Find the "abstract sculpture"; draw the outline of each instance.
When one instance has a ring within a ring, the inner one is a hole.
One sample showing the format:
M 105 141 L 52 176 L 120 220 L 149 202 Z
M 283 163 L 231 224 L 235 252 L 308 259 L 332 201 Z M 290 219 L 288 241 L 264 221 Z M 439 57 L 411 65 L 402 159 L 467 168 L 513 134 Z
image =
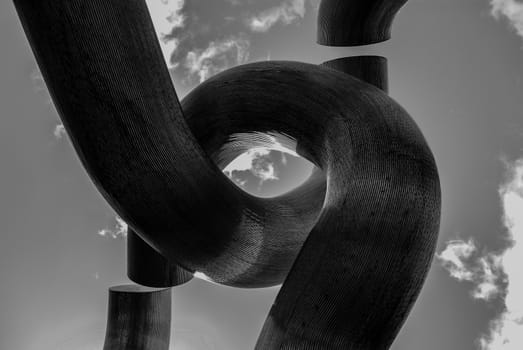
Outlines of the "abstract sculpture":
M 83 165 L 104 197 L 131 227 L 128 259 L 129 277 L 139 284 L 165 288 L 190 281 L 193 272 L 201 272 L 217 283 L 247 288 L 283 285 L 267 319 L 255 348 L 261 349 L 388 349 L 408 314 L 422 286 L 434 252 L 440 218 L 440 191 L 436 164 L 421 133 L 406 111 L 387 95 L 386 59 L 378 57 L 352 57 L 327 62 L 320 66 L 298 62 L 270 61 L 237 66 L 206 81 L 179 103 L 168 72 L 144 0 L 15 0 L 17 9 L 53 99 Z M 259 147 L 259 133 L 279 134 L 296 141 L 296 151 L 318 167 L 303 186 L 270 200 L 254 197 L 240 190 L 222 174 L 221 169 L 249 148 L 249 139 Z M 406 0 L 323 0 L 320 7 L 318 42 L 327 45 L 363 45 L 388 39 L 393 16 Z M 106 345 L 106 349 L 124 349 L 125 345 Z

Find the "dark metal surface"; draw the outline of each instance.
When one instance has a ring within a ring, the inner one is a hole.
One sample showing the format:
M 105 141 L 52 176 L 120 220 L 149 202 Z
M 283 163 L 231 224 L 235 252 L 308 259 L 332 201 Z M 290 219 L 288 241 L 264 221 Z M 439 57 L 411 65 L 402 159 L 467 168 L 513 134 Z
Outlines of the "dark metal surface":
M 171 316 L 171 289 L 155 289 L 133 285 L 124 285 L 110 288 L 109 293 L 108 313 L 106 335 L 103 350 L 169 350 Z
M 322 66 L 331 68 L 348 74 L 365 82 L 377 87 L 385 92 L 388 92 L 388 66 L 386 58 L 379 56 L 355 56 L 351 57 L 345 57 L 332 60 L 322 63 Z
M 294 62 L 268 62 L 237 67 L 215 77 L 200 86 L 184 100 L 183 107 L 190 124 L 192 119 L 204 118 L 221 127 L 223 133 L 247 132 L 249 128 L 261 131 L 278 130 L 297 139 L 298 151 L 326 172 L 327 190 L 320 217 L 309 235 L 281 289 L 258 343 L 258 349 L 385 349 L 391 344 L 419 291 L 432 258 L 438 230 L 440 199 L 438 176 L 432 156 L 421 134 L 407 113 L 380 90 L 346 74 Z M 220 99 L 214 98 L 219 91 Z
M 139 237 L 151 245 L 165 272 L 161 257 L 192 272 L 202 272 L 218 283 L 241 287 L 263 287 L 285 282 L 265 323 L 256 349 L 388 349 L 408 314 L 422 286 L 434 252 L 440 216 L 440 191 L 436 164 L 421 133 L 406 111 L 386 94 L 385 63 L 379 58 L 359 58 L 326 62 L 324 67 L 296 62 L 261 62 L 233 68 L 204 82 L 179 103 L 163 59 L 147 9 L 143 0 L 14 0 L 45 79 L 66 128 L 85 168 L 102 194 Z M 297 189 L 274 199 L 259 199 L 240 190 L 223 175 L 219 168 L 249 147 L 249 143 L 259 145 L 258 133 L 278 133 L 296 141 L 298 153 L 318 166 L 309 180 Z M 328 28 L 328 43 L 360 43 L 386 38 L 394 13 L 405 1 L 346 1 L 354 6 L 348 13 L 341 3 L 333 15 L 324 9 L 337 2 L 325 0 L 320 9 L 321 21 L 331 18 L 333 26 L 351 34 L 344 38 Z M 142 258 L 132 253 L 131 272 Z M 231 141 L 237 134 L 248 134 L 240 144 Z M 361 22 L 353 22 L 356 13 Z
M 330 46 L 355 46 L 372 44 L 388 40 L 391 35 L 391 27 L 395 16 L 399 10 L 408 0 L 322 0 L 319 9 L 318 19 L 317 40 L 319 44 Z
M 129 279 L 136 283 L 146 286 L 159 288 L 179 286 L 188 282 L 193 278 L 193 274 L 179 266 L 171 263 L 162 255 L 156 251 L 144 241 L 129 227 L 127 238 L 127 272 Z

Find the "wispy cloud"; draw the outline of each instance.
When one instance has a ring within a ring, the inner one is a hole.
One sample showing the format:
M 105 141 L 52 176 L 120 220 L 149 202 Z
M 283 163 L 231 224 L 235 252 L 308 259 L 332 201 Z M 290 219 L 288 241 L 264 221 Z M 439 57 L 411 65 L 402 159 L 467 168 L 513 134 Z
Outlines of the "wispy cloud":
M 174 68 L 177 64 L 172 62 L 172 56 L 178 45 L 178 40 L 175 38 L 170 38 L 169 35 L 174 29 L 183 27 L 185 22 L 186 16 L 181 12 L 186 0 L 146 0 L 147 5 L 152 18 L 165 60 L 169 68 Z
M 502 297 L 505 307 L 503 311 L 496 319 L 491 322 L 489 332 L 479 339 L 479 345 L 482 350 L 515 350 L 523 348 L 523 286 L 523 275 L 520 270 L 523 265 L 523 158 L 512 163 L 506 162 L 507 168 L 507 180 L 500 186 L 499 191 L 503 212 L 503 221 L 506 231 L 506 238 L 510 245 L 504 252 L 480 252 L 473 240 L 463 241 L 450 241 L 442 253 L 437 256 L 445 268 L 450 272 L 451 276 L 461 281 L 474 282 L 473 298 L 489 300 L 497 296 Z
M 475 275 L 471 268 L 466 264 L 471 258 L 472 254 L 476 252 L 477 249 L 474 241 L 471 238 L 469 241 L 457 240 L 448 241 L 446 248 L 439 254 L 437 256 L 443 267 L 449 272 L 450 276 L 460 281 L 474 281 Z
M 42 97 L 44 102 L 48 105 L 52 105 L 52 99 L 44 79 L 38 67 L 35 67 L 30 76 L 33 86 L 35 92 Z
M 226 154 L 233 149 L 246 151 L 236 158 L 223 169 L 224 173 L 235 182 L 241 186 L 245 185 L 247 181 L 239 178 L 235 174 L 248 171 L 258 179 L 260 187 L 264 182 L 274 180 L 279 180 L 275 163 L 273 151 L 281 152 L 281 165 L 287 165 L 287 159 L 285 153 L 295 157 L 299 157 L 295 150 L 296 146 L 296 141 L 286 135 L 270 133 L 240 133 L 232 136 L 229 141 L 222 150 L 222 154 Z
M 449 272 L 450 276 L 460 281 L 467 281 L 474 283 L 474 288 L 471 294 L 475 299 L 486 300 L 490 300 L 499 295 L 501 291 L 504 276 L 502 272 L 502 268 L 500 258 L 494 254 L 481 254 L 473 240 L 469 239 L 468 241 L 460 240 L 455 240 L 448 242 L 446 247 L 441 253 L 437 255 L 437 259 L 441 262 L 442 266 Z
M 523 2 L 520 0 L 490 0 L 491 8 L 491 12 L 493 16 L 497 19 L 501 17 L 505 17 L 516 31 L 519 36 L 523 37 Z
M 237 0 L 215 0 L 204 6 L 200 3 L 181 0 L 147 0 L 148 5 L 162 49 L 165 60 L 173 75 L 179 83 L 190 86 L 203 81 L 215 74 L 236 65 L 247 63 L 254 32 L 265 32 L 277 24 L 287 25 L 295 22 L 304 17 L 306 10 L 306 0 L 272 0 L 276 5 L 268 8 L 259 2 L 255 4 L 251 1 Z
M 53 133 L 56 139 L 61 139 L 67 134 L 65 129 L 64 125 L 60 123 L 55 126 Z
M 35 92 L 45 97 L 45 101 L 47 105 L 52 105 L 52 100 L 46 84 L 44 79 L 39 69 L 40 68 L 35 68 L 31 74 L 31 78 L 33 86 Z M 54 137 L 59 140 L 63 138 L 67 134 L 64 126 L 61 122 L 55 125 L 53 132 Z
M 124 222 L 120 217 L 116 216 L 115 218 L 116 222 L 114 229 L 110 229 L 106 228 L 98 231 L 98 235 L 114 239 L 118 239 L 125 238 L 127 237 L 128 227 L 127 223 Z
M 260 179 L 260 185 L 269 180 L 278 180 L 279 178 L 276 173 L 274 163 L 269 155 L 271 151 L 266 148 L 254 148 L 244 153 L 238 157 L 226 167 L 223 171 L 230 178 L 241 186 L 245 186 L 246 181 L 235 177 L 235 172 L 249 171 L 256 177 Z
M 234 36 L 218 41 L 213 41 L 204 49 L 196 49 L 187 53 L 185 65 L 188 70 L 189 74 L 198 76 L 200 82 L 204 81 L 210 77 L 232 66 L 240 64 L 246 63 L 249 57 L 249 51 L 250 41 L 244 38 L 238 36 Z
M 277 23 L 281 23 L 285 25 L 288 25 L 305 16 L 305 0 L 286 0 L 280 5 L 269 9 L 249 18 L 247 22 L 248 25 L 251 30 L 257 32 L 266 32 Z
M 523 275 L 520 270 L 523 265 L 523 158 L 512 163 L 507 163 L 508 175 L 507 181 L 499 189 L 504 215 L 503 219 L 511 245 L 501 256 L 503 269 L 508 278 L 508 284 L 505 293 L 505 310 L 491 325 L 490 334 L 481 340 L 482 350 L 514 350 L 523 348 L 523 298 Z

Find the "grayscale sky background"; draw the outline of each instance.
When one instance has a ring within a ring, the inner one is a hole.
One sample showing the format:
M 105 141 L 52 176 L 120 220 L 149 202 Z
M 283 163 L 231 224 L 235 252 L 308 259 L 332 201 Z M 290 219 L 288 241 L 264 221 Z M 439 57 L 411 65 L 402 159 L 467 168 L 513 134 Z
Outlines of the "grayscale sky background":
M 201 81 L 222 70 L 241 63 L 271 59 L 297 60 L 314 63 L 349 55 L 378 54 L 389 58 L 390 94 L 413 115 L 432 148 L 439 167 L 443 194 L 443 211 L 438 253 L 419 300 L 393 346 L 393 350 L 517 350 L 523 349 L 523 3 L 519 0 L 410 0 L 395 19 L 392 41 L 361 48 L 329 48 L 315 45 L 317 0 L 147 0 L 179 95 L 183 96 Z M 11 1 L 1 1 L 0 12 L 0 350 L 82 350 L 101 349 L 105 328 L 107 287 L 128 282 L 125 276 L 125 231 L 88 178 L 70 144 L 45 87 Z M 251 350 L 278 289 L 238 290 L 196 280 L 174 291 L 173 348 L 177 350 Z M 292 156 L 259 149 L 250 153 L 248 160 L 230 169 L 233 181 L 260 195 L 272 195 L 299 178 L 307 177 L 310 167 Z

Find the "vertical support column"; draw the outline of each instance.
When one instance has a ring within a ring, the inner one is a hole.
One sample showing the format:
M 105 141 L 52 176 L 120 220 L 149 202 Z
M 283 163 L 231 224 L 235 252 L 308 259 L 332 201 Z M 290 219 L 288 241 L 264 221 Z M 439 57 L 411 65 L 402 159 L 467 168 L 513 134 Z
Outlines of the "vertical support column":
M 127 271 L 128 277 L 134 282 L 146 286 L 160 288 L 172 287 L 180 285 L 190 281 L 193 277 L 192 273 L 175 264 L 169 262 L 165 257 L 155 250 L 146 242 L 142 239 L 129 227 L 127 242 Z
M 380 56 L 354 56 L 341 58 L 328 61 L 321 64 L 323 66 L 343 72 L 353 76 L 361 80 L 377 87 L 387 93 L 388 93 L 388 67 L 387 58 Z
M 109 290 L 109 299 L 106 335 L 103 350 L 168 350 L 169 346 L 171 326 L 171 288 L 157 289 L 133 285 L 112 286 Z

